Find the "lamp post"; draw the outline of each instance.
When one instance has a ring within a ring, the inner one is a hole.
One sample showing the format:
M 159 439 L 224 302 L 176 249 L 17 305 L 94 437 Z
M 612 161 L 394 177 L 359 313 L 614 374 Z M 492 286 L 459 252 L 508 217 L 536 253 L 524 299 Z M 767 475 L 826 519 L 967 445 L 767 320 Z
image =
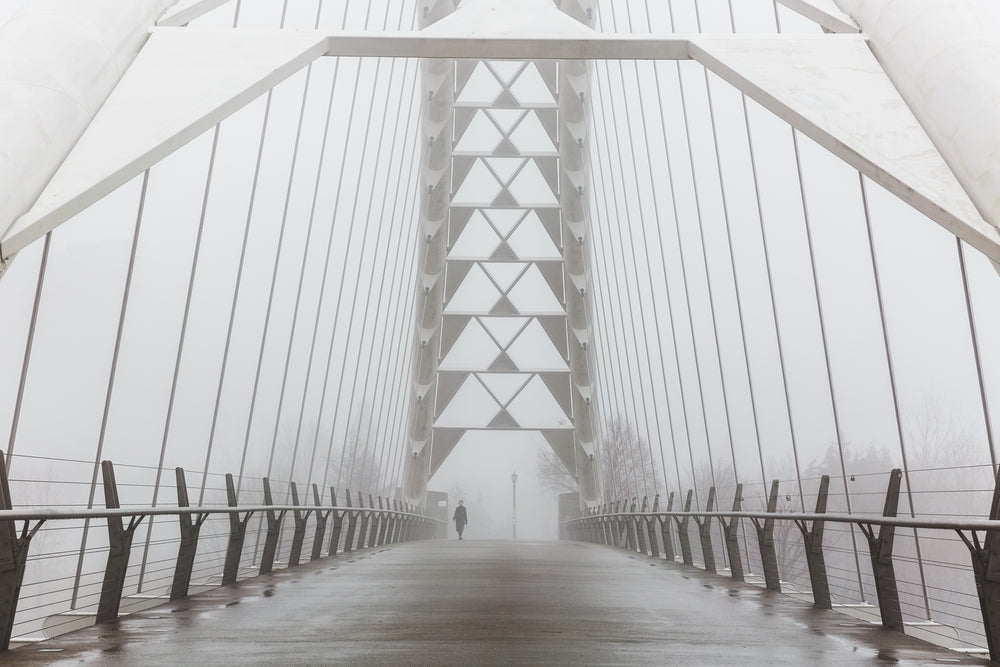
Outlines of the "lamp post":
M 511 476 L 512 486 L 512 531 L 513 539 L 516 539 L 517 516 L 516 503 L 516 491 L 517 473 L 513 472 Z

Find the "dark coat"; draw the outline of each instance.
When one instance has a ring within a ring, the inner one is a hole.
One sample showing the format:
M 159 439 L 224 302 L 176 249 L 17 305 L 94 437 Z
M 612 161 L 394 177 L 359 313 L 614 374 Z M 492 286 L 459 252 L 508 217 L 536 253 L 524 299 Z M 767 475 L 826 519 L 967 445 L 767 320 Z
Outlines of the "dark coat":
M 453 519 L 458 526 L 463 526 L 468 523 L 467 516 L 467 512 L 465 507 L 460 505 L 456 507 L 454 512 Z

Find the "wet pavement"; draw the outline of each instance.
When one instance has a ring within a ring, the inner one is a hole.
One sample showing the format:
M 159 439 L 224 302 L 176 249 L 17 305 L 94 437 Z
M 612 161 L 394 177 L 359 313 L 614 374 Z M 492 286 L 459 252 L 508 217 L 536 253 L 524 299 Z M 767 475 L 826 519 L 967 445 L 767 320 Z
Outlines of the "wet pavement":
M 3 654 L 0 664 L 244 665 L 263 664 L 436 665 L 503 664 L 849 665 L 890 663 L 899 665 L 990 664 L 837 613 L 814 611 L 808 603 L 689 568 L 596 545 L 560 542 L 466 540 L 407 543 L 324 560 L 242 582 Z

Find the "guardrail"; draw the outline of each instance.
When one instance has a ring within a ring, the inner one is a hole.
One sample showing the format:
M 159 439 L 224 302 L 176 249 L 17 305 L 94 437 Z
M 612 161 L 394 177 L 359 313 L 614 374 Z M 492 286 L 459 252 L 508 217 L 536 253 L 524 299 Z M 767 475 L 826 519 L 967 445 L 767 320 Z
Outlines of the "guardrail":
M 347 490 L 344 505 L 338 505 L 335 489 L 330 488 L 331 504 L 323 504 L 318 486 L 312 485 L 313 505 L 301 504 L 296 483 L 289 483 L 292 504 L 274 504 L 269 479 L 262 479 L 264 504 L 239 506 L 233 476 L 226 474 L 227 506 L 190 506 L 184 470 L 175 468 L 178 507 L 121 507 L 112 461 L 103 461 L 101 465 L 105 502 L 105 509 L 69 509 L 47 508 L 24 510 L 13 509 L 6 466 L 0 456 L 0 633 L 0 651 L 9 649 L 31 541 L 46 523 L 77 520 L 106 519 L 109 544 L 95 623 L 107 622 L 119 617 L 134 534 L 144 520 L 156 516 L 173 516 L 179 518 L 180 538 L 169 593 L 170 600 L 186 597 L 190 589 L 200 531 L 206 520 L 214 515 L 228 515 L 229 531 L 221 584 L 226 585 L 236 582 L 249 519 L 256 514 L 264 517 L 266 532 L 257 574 L 266 574 L 273 569 L 284 517 L 290 512 L 295 520 L 287 564 L 291 568 L 300 563 L 310 515 L 316 517 L 310 560 L 321 558 L 328 525 L 332 523 L 328 556 L 336 556 L 343 539 L 343 552 L 407 541 L 432 538 L 435 528 L 443 522 L 420 513 L 416 508 L 387 498 L 368 496 L 367 507 L 361 492 L 357 492 L 357 504 L 352 506 L 351 491 Z M 74 601 L 80 585 L 79 567 L 73 587 Z
M 893 548 L 896 527 L 956 532 L 969 551 L 990 659 L 1000 660 L 1000 477 L 995 488 L 988 519 L 961 520 L 905 517 L 896 517 L 903 472 L 895 468 L 890 474 L 882 516 L 826 512 L 830 478 L 823 475 L 816 498 L 816 508 L 814 513 L 777 512 L 778 480 L 772 481 L 766 511 L 741 511 L 742 485 L 737 484 L 732 511 L 715 510 L 715 488 L 711 487 L 705 511 L 691 510 L 692 490 L 687 492 L 683 511 L 673 511 L 674 493 L 670 493 L 666 511 L 660 511 L 658 494 L 651 509 L 645 497 L 638 511 L 636 499 L 615 502 L 591 509 L 588 515 L 563 521 L 563 538 L 624 548 L 660 558 L 660 543 L 667 561 L 676 561 L 671 525 L 675 524 L 683 564 L 694 566 L 689 521 L 694 520 L 701 545 L 705 571 L 718 573 L 712 541 L 712 519 L 719 519 L 732 578 L 741 582 L 745 580 L 739 537 L 742 519 L 750 520 L 755 530 L 766 589 L 782 592 L 773 530 L 776 521 L 791 521 L 800 531 L 815 609 L 833 609 L 823 545 L 825 523 L 849 524 L 860 529 L 867 541 L 882 625 L 888 629 L 904 631 L 904 623 L 893 559 Z

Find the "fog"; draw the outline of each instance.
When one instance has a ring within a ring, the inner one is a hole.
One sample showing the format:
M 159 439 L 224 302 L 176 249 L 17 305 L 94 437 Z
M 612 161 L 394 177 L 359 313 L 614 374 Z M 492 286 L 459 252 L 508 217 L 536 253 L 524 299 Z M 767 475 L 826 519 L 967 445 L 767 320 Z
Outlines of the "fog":
M 98 503 L 95 463 L 113 459 L 126 504 L 175 503 L 170 467 L 183 466 L 204 502 L 221 503 L 222 474 L 238 475 L 245 499 L 259 496 L 261 476 L 270 476 L 284 495 L 289 481 L 394 496 L 401 481 L 409 427 L 417 277 L 421 93 L 416 60 L 323 58 L 164 160 L 53 232 L 28 368 L 24 362 L 44 241 L 21 252 L 0 281 L 0 442 L 8 442 L 16 505 L 85 505 Z M 634 428 L 653 470 L 636 475 L 634 458 L 601 480 L 606 501 L 697 489 L 701 505 L 711 484 L 728 506 L 738 481 L 755 501 L 774 477 L 797 508 L 809 508 L 820 474 L 833 474 L 831 506 L 845 503 L 856 475 L 856 506 L 877 511 L 884 474 L 907 461 L 907 513 L 983 516 L 987 510 L 994 455 L 983 417 L 997 406 L 1000 279 L 987 258 L 965 247 L 971 304 L 982 357 L 984 412 L 954 236 L 858 173 L 694 62 L 595 63 L 591 80 L 589 215 L 591 363 L 599 438 L 619 417 Z M 552 539 L 557 532 L 556 497 L 539 479 L 539 454 L 549 448 L 538 432 L 470 430 L 430 480 L 429 489 L 461 495 L 470 512 L 469 540 L 512 535 L 512 473 L 517 472 L 517 538 Z M 727 2 L 671 3 L 601 3 L 600 28 L 609 31 L 732 31 Z M 357 2 L 290 2 L 284 25 L 383 29 L 411 25 L 414 2 Z M 489 425 L 499 407 L 468 398 L 448 405 L 438 425 Z M 740 33 L 776 33 L 771 1 L 734 2 Z M 563 426 L 571 416 L 526 393 L 518 418 L 535 427 Z M 281 2 L 241 1 L 238 27 L 278 27 Z M 542 334 L 521 353 L 538 369 L 564 370 Z M 449 307 L 476 312 L 477 287 L 503 281 L 484 268 Z M 538 281 L 516 295 L 525 311 L 549 312 L 553 301 Z M 455 256 L 476 255 L 492 242 L 486 229 L 452 240 Z M 228 28 L 237 16 L 232 2 L 195 21 L 195 27 Z M 861 189 L 864 184 L 887 325 L 883 331 Z M 818 28 L 781 7 L 781 31 L 817 35 Z M 475 344 L 441 363 L 456 370 L 484 363 Z M 489 181 L 455 195 L 492 202 Z M 123 301 L 133 238 L 137 246 L 126 308 Z M 24 2 L 9 0 L 0 5 L 3 22 Z M 550 240 L 536 251 L 543 260 L 559 249 Z M 76 533 L 65 540 L 69 551 L 81 543 Z

